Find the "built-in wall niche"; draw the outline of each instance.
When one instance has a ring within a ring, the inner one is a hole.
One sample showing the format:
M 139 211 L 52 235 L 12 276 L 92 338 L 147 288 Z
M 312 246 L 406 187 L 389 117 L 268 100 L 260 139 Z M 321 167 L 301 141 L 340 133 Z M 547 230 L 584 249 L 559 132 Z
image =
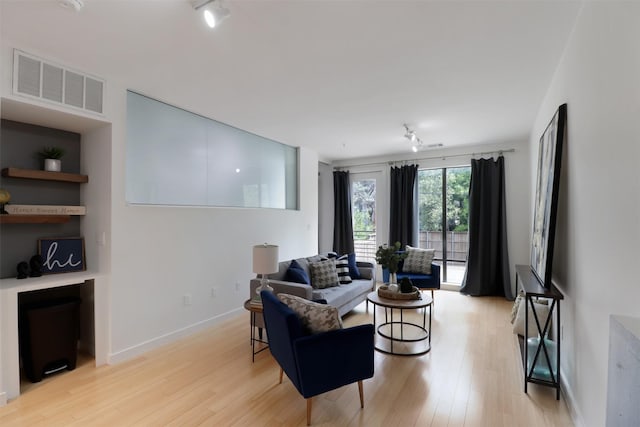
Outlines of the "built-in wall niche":
M 47 330 L 47 341 L 57 343 L 71 334 L 75 336 L 77 334 L 77 346 L 74 350 L 76 355 L 76 367 L 85 363 L 94 363 L 95 355 L 94 293 L 94 280 L 89 280 L 83 283 L 18 293 L 19 336 L 21 341 L 28 338 L 30 331 L 37 341 L 39 330 L 33 328 L 46 328 L 50 326 L 34 323 L 29 324 L 25 321 L 28 310 L 48 310 L 53 307 L 53 313 L 48 313 L 49 318 L 62 317 L 68 315 L 63 310 L 56 312 L 57 307 L 63 307 L 57 304 L 72 301 L 78 301 L 77 312 L 77 322 L 71 322 L 67 319 L 61 319 L 65 326 L 75 330 L 57 330 L 53 331 Z M 29 351 L 21 342 L 20 349 L 20 392 L 24 394 L 33 384 L 25 373 L 25 351 Z M 54 378 L 69 370 L 64 368 L 42 376 L 43 381 Z M 51 357 L 47 360 L 53 370 L 64 363 L 56 357 Z
M 43 168 L 42 159 L 36 154 L 45 147 L 57 146 L 63 149 L 65 153 L 62 159 L 62 172 L 78 174 L 80 170 L 81 146 L 81 135 L 73 132 L 3 119 L 0 123 L 0 168 L 14 168 L 37 171 Z M 3 255 L 0 259 L 0 278 L 16 277 L 16 267 L 19 262 L 28 260 L 37 253 L 37 243 L 39 238 L 54 237 L 81 237 L 81 216 L 70 216 L 66 222 L 60 223 L 26 224 L 0 224 L 0 251 Z M 20 205 L 38 205 L 77 206 L 81 204 L 80 185 L 75 183 L 1 176 L 0 187 L 11 192 L 11 204 Z

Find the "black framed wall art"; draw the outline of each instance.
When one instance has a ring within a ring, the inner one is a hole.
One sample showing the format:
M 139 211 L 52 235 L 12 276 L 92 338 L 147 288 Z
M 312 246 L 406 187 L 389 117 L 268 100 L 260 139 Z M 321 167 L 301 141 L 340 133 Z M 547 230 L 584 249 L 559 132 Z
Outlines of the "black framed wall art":
M 567 111 L 567 104 L 561 104 L 540 138 L 537 168 L 536 193 L 534 203 L 534 212 L 531 257 L 531 267 L 534 273 L 543 285 L 548 288 L 551 286 L 551 278 L 556 219 L 561 161 L 566 129 Z

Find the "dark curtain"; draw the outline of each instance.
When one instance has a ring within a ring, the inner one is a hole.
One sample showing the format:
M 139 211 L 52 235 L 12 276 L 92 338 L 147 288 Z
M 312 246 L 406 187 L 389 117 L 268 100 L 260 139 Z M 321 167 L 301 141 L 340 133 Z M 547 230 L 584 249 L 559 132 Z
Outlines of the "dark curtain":
M 474 296 L 495 295 L 503 296 L 511 300 L 513 299 L 511 288 L 507 242 L 504 157 L 500 156 L 497 160 L 492 159 L 472 159 L 471 164 L 471 180 L 469 192 L 469 249 L 467 267 L 460 292 L 466 294 Z
M 403 248 L 407 245 L 416 246 L 414 243 L 415 229 L 415 205 L 416 185 L 418 165 L 406 165 L 401 167 L 391 167 L 390 176 L 390 213 L 389 244 L 391 245 L 398 241 L 400 242 Z
M 340 255 L 354 253 L 353 229 L 352 222 L 351 199 L 349 176 L 349 171 L 333 171 L 334 185 L 334 226 L 333 251 Z

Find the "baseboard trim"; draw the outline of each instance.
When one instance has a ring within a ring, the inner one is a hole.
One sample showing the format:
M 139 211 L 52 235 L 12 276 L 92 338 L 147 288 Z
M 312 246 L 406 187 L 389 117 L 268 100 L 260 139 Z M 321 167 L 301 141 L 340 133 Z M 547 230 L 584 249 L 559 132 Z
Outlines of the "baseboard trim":
M 561 369 L 561 393 L 564 399 L 569 412 L 571 418 L 574 423 L 575 427 L 583 427 L 587 424 L 585 424 L 580 411 L 577 405 L 572 391 L 567 382 L 565 373 Z
M 2 407 L 6 405 L 7 403 L 7 397 L 6 392 L 0 392 L 0 407 Z
M 230 311 L 196 323 L 169 333 L 152 339 L 111 354 L 108 357 L 107 364 L 117 364 L 131 359 L 157 348 L 206 329 L 233 317 L 242 311 L 242 307 Z

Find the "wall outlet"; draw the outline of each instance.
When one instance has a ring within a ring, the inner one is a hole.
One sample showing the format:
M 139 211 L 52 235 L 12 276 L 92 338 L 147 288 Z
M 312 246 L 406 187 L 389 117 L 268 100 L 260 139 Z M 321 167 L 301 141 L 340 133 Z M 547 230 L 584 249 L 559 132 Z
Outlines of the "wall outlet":
M 217 296 L 217 289 L 216 287 L 212 287 L 210 291 L 210 295 L 213 299 L 214 298 Z
M 183 302 L 184 306 L 188 306 L 192 305 L 192 298 L 191 294 L 187 294 L 183 295 Z
M 238 291 L 240 290 L 240 284 L 241 283 L 237 282 L 235 284 L 235 290 Z

